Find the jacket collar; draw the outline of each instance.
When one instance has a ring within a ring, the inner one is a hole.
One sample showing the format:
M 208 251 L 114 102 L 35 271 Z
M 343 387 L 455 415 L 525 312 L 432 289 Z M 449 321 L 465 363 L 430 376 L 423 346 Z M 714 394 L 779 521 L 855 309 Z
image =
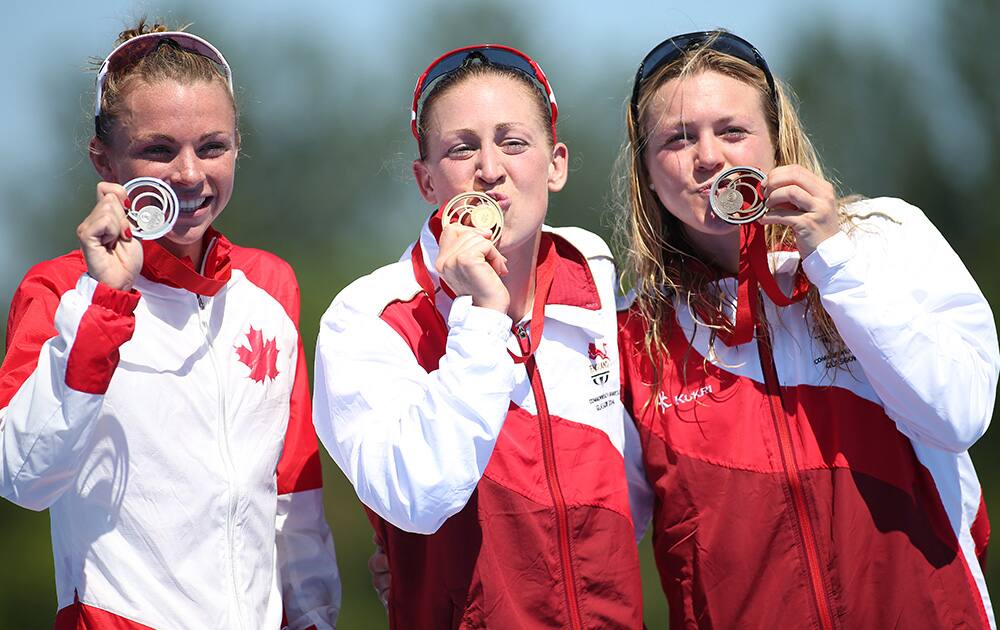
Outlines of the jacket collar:
M 142 241 L 144 259 L 141 273 L 146 279 L 175 288 L 186 290 L 199 295 L 214 296 L 227 284 L 231 276 L 231 260 L 230 256 L 232 245 L 222 234 L 210 227 L 204 236 L 206 247 L 201 271 L 196 270 L 194 262 L 189 258 L 178 258 L 164 248 L 156 241 Z

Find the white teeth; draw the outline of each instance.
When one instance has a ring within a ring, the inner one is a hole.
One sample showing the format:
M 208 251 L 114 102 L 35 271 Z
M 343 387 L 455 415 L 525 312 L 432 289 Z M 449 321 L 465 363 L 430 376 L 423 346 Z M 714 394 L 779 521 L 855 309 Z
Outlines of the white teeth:
M 179 200 L 179 210 L 182 212 L 192 212 L 203 204 L 206 198 L 204 197 L 193 199 Z

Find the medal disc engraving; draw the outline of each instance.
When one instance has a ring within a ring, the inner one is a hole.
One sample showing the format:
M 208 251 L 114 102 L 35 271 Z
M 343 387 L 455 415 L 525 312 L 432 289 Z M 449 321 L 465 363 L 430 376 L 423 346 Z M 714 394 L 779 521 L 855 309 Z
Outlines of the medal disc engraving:
M 763 172 L 755 168 L 742 166 L 729 169 L 720 174 L 712 184 L 709 199 L 712 210 L 721 220 L 731 224 L 743 224 L 752 222 L 760 218 L 767 210 L 761 190 L 766 177 Z
M 132 226 L 133 236 L 145 240 L 157 239 L 171 231 L 177 219 L 179 203 L 176 195 L 169 185 L 157 178 L 147 177 L 138 177 L 123 185 L 130 199 L 130 206 L 126 215 Z
M 743 201 L 742 195 L 734 188 L 727 188 L 719 193 L 716 199 L 717 205 L 725 214 L 730 216 L 739 212 L 742 207 Z
M 443 210 L 442 217 L 443 222 L 448 223 L 456 222 L 473 227 L 489 230 L 491 234 L 491 242 L 495 245 L 499 242 L 503 228 L 504 220 L 503 210 L 493 198 L 481 193 L 472 192 L 458 194 L 450 200 Z

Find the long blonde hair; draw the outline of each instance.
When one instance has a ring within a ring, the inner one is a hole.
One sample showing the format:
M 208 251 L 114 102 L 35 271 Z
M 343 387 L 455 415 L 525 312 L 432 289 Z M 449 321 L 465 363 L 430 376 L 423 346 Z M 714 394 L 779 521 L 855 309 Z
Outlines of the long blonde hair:
M 673 320 L 673 298 L 677 298 L 695 312 L 719 314 L 713 321 L 728 322 L 721 314 L 723 298 L 701 264 L 690 264 L 701 259 L 684 237 L 680 221 L 665 208 L 651 187 L 644 156 L 648 136 L 650 103 L 660 87 L 672 79 L 683 78 L 709 71 L 720 73 L 754 87 L 758 92 L 774 149 L 776 166 L 797 164 L 824 178 L 820 160 L 799 119 L 791 90 L 775 80 L 776 98 L 772 99 L 764 73 L 754 65 L 711 49 L 711 39 L 703 45 L 683 53 L 678 59 L 659 68 L 641 84 L 636 117 L 631 106 L 627 110 L 627 141 L 623 144 L 616 166 L 616 192 L 624 211 L 619 213 L 615 232 L 619 249 L 626 252 L 623 282 L 634 290 L 636 307 L 647 324 L 645 348 L 657 367 L 668 354 L 666 344 L 668 326 Z M 811 285 L 806 300 L 806 310 L 815 336 L 819 338 L 829 353 L 843 353 L 846 348 L 830 317 L 823 308 L 816 288 Z M 794 232 L 788 226 L 769 225 L 764 229 L 768 250 L 795 249 Z M 841 207 L 849 199 L 840 199 Z M 712 331 L 712 344 L 717 330 Z M 842 223 L 846 217 L 841 210 Z

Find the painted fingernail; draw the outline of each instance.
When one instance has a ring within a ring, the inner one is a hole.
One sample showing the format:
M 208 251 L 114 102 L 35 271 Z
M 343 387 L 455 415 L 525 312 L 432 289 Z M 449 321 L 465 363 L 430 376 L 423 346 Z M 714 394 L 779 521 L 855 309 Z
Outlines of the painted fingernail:
M 126 238 L 126 240 L 132 240 L 133 236 L 131 229 L 127 227 L 124 232 L 124 234 Z
M 132 204 L 131 198 L 127 197 L 123 200 L 122 204 L 125 209 L 130 209 Z

